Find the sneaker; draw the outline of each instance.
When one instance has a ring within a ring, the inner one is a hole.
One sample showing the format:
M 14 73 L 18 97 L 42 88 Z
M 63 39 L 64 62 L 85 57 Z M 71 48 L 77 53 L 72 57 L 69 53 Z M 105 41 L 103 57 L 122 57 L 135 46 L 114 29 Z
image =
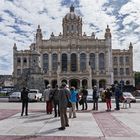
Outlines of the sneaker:
M 60 130 L 65 130 L 65 127 L 59 127 L 61 128 L 57 128 Z

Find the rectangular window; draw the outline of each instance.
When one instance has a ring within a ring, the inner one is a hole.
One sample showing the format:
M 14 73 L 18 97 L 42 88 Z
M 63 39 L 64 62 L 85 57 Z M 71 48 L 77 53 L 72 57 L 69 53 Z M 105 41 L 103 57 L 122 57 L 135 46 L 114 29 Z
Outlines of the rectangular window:
M 113 63 L 116 64 L 118 63 L 117 57 L 114 57 L 113 59 Z
M 129 57 L 127 56 L 126 55 L 125 60 L 126 64 L 129 64 Z
M 124 75 L 124 69 L 122 68 L 120 68 L 120 75 Z
M 130 71 L 129 68 L 126 68 L 126 75 L 130 75 Z
M 116 68 L 114 68 L 114 75 L 118 75 L 118 69 Z
M 123 65 L 124 63 L 122 55 L 120 58 L 120 65 Z
M 21 75 L 21 69 L 17 69 L 17 75 Z

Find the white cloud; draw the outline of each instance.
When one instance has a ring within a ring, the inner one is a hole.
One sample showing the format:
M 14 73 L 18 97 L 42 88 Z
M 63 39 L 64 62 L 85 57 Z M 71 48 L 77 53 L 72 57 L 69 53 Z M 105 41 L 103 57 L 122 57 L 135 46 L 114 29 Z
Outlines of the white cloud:
M 0 19 L 0 45 L 1 43 L 0 50 L 1 58 L 5 58 L 7 54 L 6 61 L 9 66 L 5 69 L 0 67 L 0 74 L 7 73 L 7 74 L 12 73 L 12 49 L 14 42 L 17 43 L 18 49 L 27 49 L 34 40 L 36 31 L 38 24 L 40 24 L 43 34 L 43 39 L 48 39 L 53 31 L 55 35 L 59 35 L 60 32 L 62 32 L 62 18 L 69 12 L 69 8 L 66 6 L 61 7 L 61 0 L 38 0 L 36 1 L 32 0 L 26 1 L 14 0 L 14 3 L 6 0 L 1 0 L 0 9 L 0 16 L 3 20 Z M 83 16 L 83 32 L 86 32 L 87 35 L 91 35 L 91 32 L 95 32 L 98 38 L 104 38 L 104 35 L 107 24 L 108 24 L 111 30 L 112 36 L 112 44 L 113 48 L 127 49 L 131 41 L 134 45 L 134 59 L 137 61 L 134 61 L 134 70 L 140 70 L 140 67 L 136 64 L 138 64 L 140 50 L 139 47 L 140 46 L 139 42 L 139 38 L 138 34 L 140 30 L 140 0 L 132 0 L 128 3 L 124 4 L 118 13 L 119 14 L 126 17 L 121 19 L 117 19 L 118 14 L 114 13 L 114 7 L 109 6 L 103 10 L 103 5 L 109 0 L 79 0 L 79 7 L 75 8 L 75 11 L 80 10 Z M 10 16 L 9 14 L 4 12 L 4 10 L 8 10 L 13 13 L 14 17 Z M 21 34 L 16 28 L 13 28 L 13 26 L 17 26 L 20 30 L 26 32 Z M 0 66 L 4 66 L 4 61 L 0 59 Z M 89 24 L 93 24 L 95 27 L 90 28 Z M 14 22 L 18 20 L 18 22 Z M 124 15 L 129 14 L 126 16 Z

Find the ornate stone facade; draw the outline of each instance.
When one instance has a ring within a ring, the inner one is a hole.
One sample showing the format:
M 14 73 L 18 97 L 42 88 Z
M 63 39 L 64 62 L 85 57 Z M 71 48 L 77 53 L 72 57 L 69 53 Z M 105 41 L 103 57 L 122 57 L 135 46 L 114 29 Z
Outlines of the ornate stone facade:
M 130 44 L 129 50 L 112 50 L 112 43 L 111 34 L 109 26 L 107 26 L 103 39 L 96 38 L 94 33 L 91 34 L 91 36 L 87 36 L 86 33 L 82 33 L 82 18 L 76 15 L 74 11 L 74 6 L 70 6 L 70 11 L 63 19 L 63 24 L 62 22 L 63 30 L 63 34 L 61 33 L 57 36 L 54 35 L 54 33 L 51 34 L 50 39 L 46 40 L 43 39 L 42 31 L 39 25 L 38 27 L 36 37 L 36 42 L 31 44 L 29 50 L 19 51 L 17 50 L 16 43 L 13 48 L 14 66 L 13 75 L 15 80 L 14 81 L 17 85 L 17 79 L 21 77 L 27 77 L 23 80 L 27 82 L 29 87 L 33 86 L 43 88 L 44 85 L 51 84 L 53 88 L 56 84 L 60 85 L 62 81 L 65 81 L 68 85 L 77 87 L 78 88 L 85 86 L 88 88 L 92 88 L 92 86 L 96 85 L 100 88 L 104 88 L 114 83 L 114 80 L 120 81 L 121 80 L 129 81 L 131 85 L 134 84 L 133 71 L 133 65 L 132 61 L 133 59 L 132 44 Z M 123 58 L 123 65 L 120 65 L 120 63 L 116 64 L 115 59 L 120 62 Z M 34 81 L 34 84 L 31 84 L 31 81 Z M 123 71 L 123 73 L 119 73 Z

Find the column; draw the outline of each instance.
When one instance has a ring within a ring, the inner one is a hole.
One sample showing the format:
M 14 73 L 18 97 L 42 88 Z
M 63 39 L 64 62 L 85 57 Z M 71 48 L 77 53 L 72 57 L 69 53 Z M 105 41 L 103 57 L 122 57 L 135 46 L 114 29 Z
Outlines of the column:
M 87 52 L 86 55 L 87 60 L 86 65 L 86 69 L 88 72 L 90 67 L 89 64 L 89 56 Z
M 51 55 L 52 57 L 50 50 L 49 52 L 49 76 L 51 76 L 52 66 L 52 60 Z
M 78 51 L 77 58 L 77 62 L 78 60 L 77 66 L 78 64 L 77 69 L 78 67 L 78 72 L 80 72 L 80 55 Z
M 80 78 L 80 88 L 82 88 L 82 80 Z
M 21 68 L 21 73 L 23 73 L 23 56 L 20 57 L 21 61 L 21 67 L 20 70 Z
M 96 65 L 96 71 L 98 76 L 99 72 L 99 53 L 96 52 L 95 55 L 96 59 L 95 57 Z
M 71 54 L 69 52 L 67 55 L 67 70 L 68 68 L 67 72 L 70 72 L 71 70 Z

